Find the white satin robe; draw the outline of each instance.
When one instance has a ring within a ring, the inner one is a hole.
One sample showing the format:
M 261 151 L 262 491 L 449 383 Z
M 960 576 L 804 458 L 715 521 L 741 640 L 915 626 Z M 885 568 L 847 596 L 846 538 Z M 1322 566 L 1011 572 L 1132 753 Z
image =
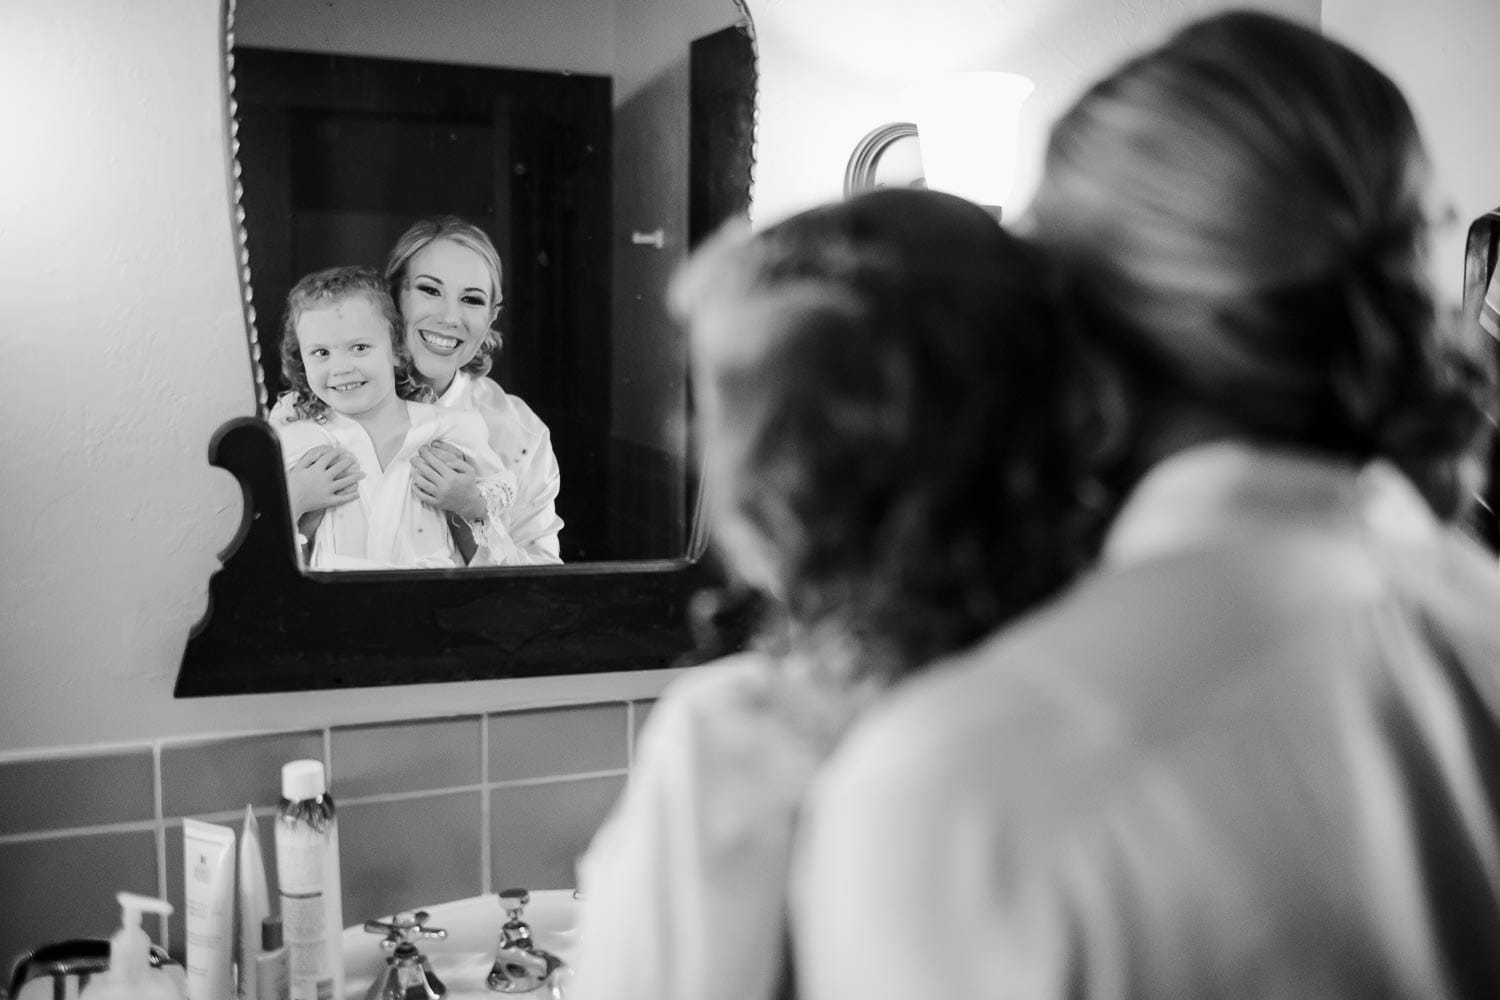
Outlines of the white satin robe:
M 488 430 L 482 417 L 473 410 L 444 408 L 408 401 L 406 405 L 412 424 L 398 452 L 382 470 L 370 436 L 358 422 L 334 412 L 322 423 L 307 419 L 272 424 L 282 444 L 283 457 L 288 467 L 318 445 L 334 445 L 353 454 L 365 478 L 359 482 L 356 499 L 327 509 L 311 541 L 310 569 L 320 570 L 414 568 L 444 568 L 464 565 L 442 512 L 423 502 L 413 491 L 411 460 L 422 446 L 440 439 L 464 452 L 480 477 L 509 475 L 490 445 Z M 490 559 L 481 548 L 473 563 L 479 565 Z
M 1051 605 L 975 648 L 913 678 L 863 714 L 818 777 L 806 801 L 791 878 L 793 933 L 802 1000 L 961 998 L 965 1000 L 1266 1000 L 1500 997 L 1500 575 L 1492 555 L 1436 521 L 1408 481 L 1385 464 L 1359 470 L 1303 456 L 1219 444 L 1190 450 L 1159 464 L 1137 488 L 1109 533 L 1101 567 Z

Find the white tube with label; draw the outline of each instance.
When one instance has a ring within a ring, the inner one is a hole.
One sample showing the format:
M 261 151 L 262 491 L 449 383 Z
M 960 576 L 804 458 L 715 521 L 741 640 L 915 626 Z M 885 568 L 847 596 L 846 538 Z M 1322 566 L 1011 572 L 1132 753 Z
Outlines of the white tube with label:
M 343 1000 L 342 912 L 336 818 L 321 760 L 297 760 L 284 765 L 282 773 L 282 799 L 278 808 L 275 836 L 278 885 L 285 944 L 288 950 L 292 1000 Z
M 189 1000 L 232 1000 L 235 992 L 232 971 L 235 887 L 235 833 L 231 828 L 187 818 L 183 820 L 187 982 Z
M 257 825 L 251 806 L 247 804 L 238 852 L 237 905 L 238 912 L 237 923 L 239 929 L 235 952 L 238 1000 L 257 1000 L 257 960 L 261 950 L 263 921 L 270 916 L 269 889 Z

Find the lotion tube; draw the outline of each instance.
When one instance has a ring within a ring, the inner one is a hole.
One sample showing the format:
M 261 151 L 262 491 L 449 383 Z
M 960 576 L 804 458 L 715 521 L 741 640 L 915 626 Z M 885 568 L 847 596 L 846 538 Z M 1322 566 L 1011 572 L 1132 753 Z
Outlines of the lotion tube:
M 235 991 L 231 965 L 234 945 L 235 833 L 231 828 L 187 818 L 183 820 L 186 918 L 186 961 L 189 1000 L 233 1000 Z
M 257 824 L 251 806 L 247 804 L 238 852 L 237 902 L 239 931 L 235 951 L 236 966 L 238 971 L 237 988 L 238 1000 L 257 1000 L 258 959 L 262 948 L 263 923 L 270 915 L 269 888 Z

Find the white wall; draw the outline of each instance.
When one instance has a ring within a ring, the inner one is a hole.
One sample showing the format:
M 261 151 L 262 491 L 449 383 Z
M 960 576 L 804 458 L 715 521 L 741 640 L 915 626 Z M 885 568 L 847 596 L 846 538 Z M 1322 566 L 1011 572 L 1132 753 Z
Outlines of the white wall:
M 1500 51 L 1500 3 L 1495 0 L 1436 0 L 1418 5 L 1402 0 L 1166 0 L 1153 4 L 1117 0 L 943 0 L 941 17 L 931 5 L 901 0 L 863 0 L 858 18 L 848 18 L 848 0 L 751 0 L 761 44 L 761 142 L 754 213 L 758 226 L 839 194 L 847 156 L 861 136 L 878 124 L 906 117 L 899 90 L 922 74 L 943 69 L 1006 69 L 1032 76 L 1038 87 L 1024 109 L 1014 210 L 1023 209 L 1037 183 L 1048 126 L 1093 77 L 1134 49 L 1158 39 L 1188 19 L 1230 6 L 1255 6 L 1311 23 L 1362 52 L 1401 84 L 1412 103 L 1435 163 L 1440 194 L 1453 203 L 1460 221 L 1435 235 L 1434 278 L 1444 299 L 1455 301 L 1461 293 L 1464 232 L 1470 220 L 1500 204 L 1500 110 L 1496 53 Z
M 1469 222 L 1500 204 L 1500 3 L 1495 0 L 1429 0 L 1417 6 L 1404 0 L 1322 0 L 1324 31 L 1357 49 L 1392 76 L 1408 95 L 1433 160 L 1439 199 L 1450 202 L 1456 213 L 1455 222 L 1436 231 L 1434 242 L 1434 278 L 1445 301 L 1456 303 L 1462 292 L 1464 241 Z
M 1096 77 L 1132 51 L 1160 39 L 1188 19 L 1223 7 L 1251 5 L 1317 25 L 1320 0 L 1262 0 L 1248 4 L 1222 0 L 1161 0 L 1149 4 L 1125 0 L 969 0 L 861 0 L 855 17 L 849 0 L 757 0 L 751 4 L 761 42 L 760 148 L 754 210 L 758 226 L 840 194 L 847 156 L 862 136 L 880 124 L 909 118 L 900 96 L 903 87 L 927 74 L 951 70 L 1007 70 L 1031 76 L 1037 88 L 1024 107 L 1013 201 L 1006 209 L 1008 218 L 1024 207 L 1036 185 L 1048 124 Z

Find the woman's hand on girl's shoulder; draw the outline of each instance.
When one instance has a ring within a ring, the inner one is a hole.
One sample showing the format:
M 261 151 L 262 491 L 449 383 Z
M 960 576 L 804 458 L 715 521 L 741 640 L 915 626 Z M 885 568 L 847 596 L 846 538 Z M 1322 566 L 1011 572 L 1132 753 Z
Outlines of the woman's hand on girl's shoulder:
M 294 520 L 300 521 L 303 515 L 341 505 L 354 499 L 358 492 L 358 482 L 365 477 L 351 452 L 332 445 L 321 445 L 311 448 L 287 467 L 288 492 Z
M 422 500 L 437 509 L 454 513 L 467 520 L 476 520 L 486 517 L 487 507 L 478 485 L 478 476 L 473 465 L 462 451 L 444 441 L 438 440 L 422 446 L 412 459 L 413 489 Z

